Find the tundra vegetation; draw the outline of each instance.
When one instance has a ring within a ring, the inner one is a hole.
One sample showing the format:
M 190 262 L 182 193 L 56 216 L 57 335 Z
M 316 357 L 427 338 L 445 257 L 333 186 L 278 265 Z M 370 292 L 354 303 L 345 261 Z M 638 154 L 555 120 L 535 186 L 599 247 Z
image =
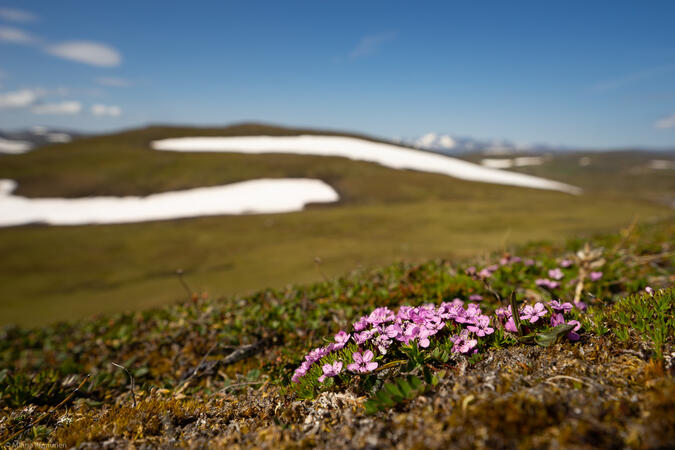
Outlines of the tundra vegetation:
M 558 243 L 537 242 L 481 257 L 396 264 L 310 284 L 263 290 L 250 295 L 215 299 L 191 290 L 189 276 L 183 280 L 191 296 L 180 304 L 35 328 L 4 327 L 0 344 L 0 442 L 6 445 L 46 443 L 91 447 L 179 445 L 233 447 L 444 447 L 607 447 L 662 448 L 675 446 L 675 386 L 673 365 L 675 337 L 674 243 L 675 223 L 666 222 L 629 227 L 621 232 Z
M 432 258 L 461 259 L 538 239 L 563 244 L 567 237 L 615 231 L 637 218 L 643 222 L 671 219 L 675 178 L 666 170 L 631 170 L 645 166 L 654 156 L 635 152 L 628 154 L 595 154 L 591 165 L 580 167 L 576 158 L 561 165 L 550 163 L 535 168 L 541 176 L 579 186 L 585 190 L 582 196 L 539 190 L 464 181 L 441 175 L 401 170 L 341 158 L 285 154 L 230 154 L 162 152 L 150 149 L 151 141 L 175 137 L 264 135 L 337 134 L 251 124 L 220 128 L 153 127 L 79 139 L 69 143 L 42 147 L 22 155 L 0 155 L 0 178 L 18 182 L 17 195 L 32 197 L 143 196 L 163 192 L 221 185 L 259 178 L 310 178 L 324 181 L 339 193 L 339 204 L 312 205 L 304 211 L 290 214 L 227 216 L 117 225 L 54 227 L 35 225 L 0 229 L 0 310 L 0 323 L 35 327 L 56 320 L 73 320 L 95 314 L 147 309 L 172 303 L 180 298 L 174 271 L 180 267 L 196 290 L 208 289 L 210 297 L 248 294 L 259 288 L 311 283 L 338 276 L 355 269 L 377 267 L 397 261 L 420 263 Z

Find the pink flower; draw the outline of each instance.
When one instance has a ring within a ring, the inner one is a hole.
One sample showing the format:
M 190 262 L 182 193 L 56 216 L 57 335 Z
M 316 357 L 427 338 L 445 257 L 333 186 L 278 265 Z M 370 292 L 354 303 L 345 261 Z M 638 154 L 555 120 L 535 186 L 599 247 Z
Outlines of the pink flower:
M 358 321 L 353 324 L 353 327 L 354 331 L 361 331 L 365 329 L 368 325 L 367 317 L 363 315 Z
M 564 259 L 560 261 L 560 266 L 564 268 L 567 268 L 573 265 L 573 263 L 571 260 L 567 259 Z
M 323 382 L 326 377 L 333 377 L 337 375 L 341 372 L 343 365 L 342 361 L 337 361 L 332 364 L 326 364 L 322 366 L 323 374 L 317 378 L 319 382 Z
M 320 359 L 328 353 L 330 351 L 326 348 L 316 348 L 311 351 L 305 356 L 305 360 L 310 364 L 312 364 Z
M 510 317 L 507 321 L 504 326 L 505 330 L 513 333 L 517 333 L 518 331 L 514 320 L 513 317 Z
M 581 325 L 577 320 L 573 320 L 566 322 L 569 324 L 574 324 L 575 326 L 572 331 L 570 331 L 567 335 L 568 339 L 572 341 L 577 341 L 581 338 L 580 337 L 576 332 L 580 329 Z
M 572 341 L 578 341 L 581 337 L 575 332 L 582 326 L 577 320 L 572 320 L 566 323 L 574 325 L 576 326 L 567 334 L 567 338 Z M 565 320 L 562 313 L 558 313 L 551 316 L 551 326 L 555 327 L 556 326 L 565 324 Z
M 571 311 L 573 309 L 573 305 L 570 302 L 560 303 L 560 301 L 554 300 L 549 301 L 549 305 L 553 310 L 558 311 L 562 311 L 563 313 L 567 313 Z
M 386 327 L 383 331 L 383 333 L 386 337 L 391 338 L 396 338 L 400 336 L 403 332 L 399 324 L 391 324 Z
M 645 289 L 645 292 L 651 296 L 653 296 L 654 292 L 654 289 L 649 286 L 648 285 Z
M 556 268 L 548 271 L 548 276 L 553 279 L 555 280 L 559 280 L 563 278 L 564 276 L 563 272 L 559 269 L 561 268 Z
M 469 325 L 467 328 L 469 331 L 474 332 L 477 336 L 482 337 L 493 333 L 494 329 L 490 327 L 490 320 L 488 316 L 483 315 L 475 318 L 474 321 L 474 325 Z
M 350 371 L 358 373 L 366 373 L 370 372 L 374 370 L 378 367 L 378 363 L 373 361 L 374 355 L 372 351 L 366 350 L 363 354 L 358 352 L 353 352 L 352 356 L 354 363 L 348 365 L 347 367 Z
M 595 271 L 590 273 L 590 280 L 593 281 L 597 281 L 601 279 L 603 275 L 603 272 L 599 271 L 595 272 Z
M 453 336 L 449 339 L 454 343 L 452 351 L 456 353 L 467 353 L 477 345 L 477 340 L 469 338 L 469 332 L 465 329 L 459 335 Z
M 544 317 L 547 313 L 543 303 L 539 302 L 534 305 L 534 307 L 526 305 L 523 310 L 520 317 L 521 320 L 529 320 L 531 324 L 538 321 L 540 317 Z
M 501 307 L 496 310 L 495 313 L 499 318 L 503 320 L 504 319 L 511 318 L 512 317 L 511 306 L 509 305 L 506 307 Z
M 550 289 L 555 289 L 559 287 L 560 285 L 558 282 L 547 279 L 538 279 L 534 282 L 537 286 L 544 287 Z
M 354 338 L 355 342 L 359 345 L 363 344 L 372 338 L 376 332 L 376 330 L 370 329 L 372 330 L 368 330 L 360 332 L 354 333 Z
M 469 300 L 473 302 L 474 301 L 481 301 L 483 300 L 483 296 L 476 294 L 469 296 Z
M 553 327 L 560 325 L 565 323 L 564 317 L 562 313 L 556 313 L 551 316 L 550 323 Z
M 484 268 L 478 273 L 478 277 L 483 279 L 488 278 L 492 275 L 492 272 L 490 271 L 486 268 Z
M 395 316 L 394 316 L 393 312 L 386 307 L 375 308 L 368 317 L 367 321 L 373 325 L 376 325 L 394 320 Z
M 338 350 L 344 347 L 349 340 L 350 339 L 350 335 L 344 331 L 340 330 L 334 337 L 335 341 L 335 343 L 333 346 L 334 349 Z
M 391 344 L 391 340 L 385 335 L 379 335 L 373 340 L 373 344 L 377 347 L 379 352 L 384 355 L 385 354 L 386 354 L 388 349 Z

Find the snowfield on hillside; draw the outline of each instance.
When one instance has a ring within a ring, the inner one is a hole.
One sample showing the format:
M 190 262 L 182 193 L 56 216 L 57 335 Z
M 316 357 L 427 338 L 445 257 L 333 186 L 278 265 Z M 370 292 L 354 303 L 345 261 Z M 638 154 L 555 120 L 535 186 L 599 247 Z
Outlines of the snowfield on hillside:
M 235 137 L 190 137 L 163 139 L 152 142 L 151 146 L 154 150 L 185 152 L 224 152 L 253 154 L 278 153 L 343 157 L 356 160 L 376 163 L 394 169 L 407 169 L 446 175 L 464 180 L 559 191 L 572 194 L 581 194 L 581 188 L 543 178 L 485 167 L 455 158 L 429 152 L 411 149 L 391 144 L 379 143 L 351 137 L 303 135 L 300 136 L 257 136 Z
M 32 149 L 33 145 L 27 141 L 16 140 L 12 140 L 0 138 L 0 153 L 11 154 L 19 154 L 24 153 Z
M 227 214 L 281 213 L 300 211 L 309 203 L 328 203 L 337 201 L 339 197 L 336 191 L 321 180 L 307 179 L 257 179 L 227 185 L 161 193 L 142 197 L 90 197 L 73 199 L 55 198 L 28 198 L 12 195 L 17 185 L 14 180 L 0 180 L 0 226 L 13 226 L 32 223 L 45 223 L 53 225 L 76 225 L 125 223 Z

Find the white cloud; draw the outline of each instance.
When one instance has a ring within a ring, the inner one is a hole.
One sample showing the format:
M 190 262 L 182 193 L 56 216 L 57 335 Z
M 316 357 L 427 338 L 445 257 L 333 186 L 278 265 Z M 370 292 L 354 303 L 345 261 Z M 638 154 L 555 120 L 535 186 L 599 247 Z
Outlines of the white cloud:
M 38 42 L 39 38 L 31 34 L 17 28 L 2 26 L 0 26 L 0 42 L 5 42 L 17 44 L 32 44 Z
M 120 107 L 114 105 L 94 104 L 91 108 L 92 115 L 97 116 L 104 116 L 117 117 L 121 115 L 122 111 Z
M 365 36 L 349 54 L 350 59 L 356 59 L 372 55 L 377 52 L 382 45 L 392 40 L 396 37 L 396 33 L 392 32 L 388 32 L 386 33 L 382 33 Z
M 82 109 L 81 103 L 77 101 L 65 101 L 57 103 L 51 103 L 41 104 L 37 105 L 32 108 L 32 112 L 36 114 L 43 114 L 66 115 L 72 115 L 80 113 Z
M 0 109 L 21 108 L 33 105 L 39 98 L 45 94 L 44 89 L 20 89 L 22 90 L 0 93 Z
M 128 80 L 122 78 L 112 77 L 101 77 L 96 79 L 97 83 L 103 86 L 114 87 L 126 87 L 131 86 L 132 83 Z
M 0 8 L 0 19 L 8 21 L 17 22 L 24 22 L 22 23 L 34 22 L 38 20 L 37 16 L 27 11 L 13 8 Z
M 675 128 L 675 114 L 668 116 L 660 119 L 655 122 L 654 127 L 657 129 L 670 129 Z
M 96 66 L 105 67 L 113 67 L 119 65 L 122 59 L 121 54 L 115 49 L 104 44 L 88 41 L 68 41 L 49 46 L 45 50 L 50 54 L 62 58 Z

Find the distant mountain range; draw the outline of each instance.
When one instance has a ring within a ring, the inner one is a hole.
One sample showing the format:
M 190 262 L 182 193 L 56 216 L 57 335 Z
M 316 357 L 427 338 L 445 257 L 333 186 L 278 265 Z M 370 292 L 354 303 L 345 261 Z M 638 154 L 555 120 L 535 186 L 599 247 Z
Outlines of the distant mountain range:
M 468 137 L 461 137 L 448 134 L 428 133 L 419 137 L 407 139 L 407 138 L 395 140 L 406 145 L 418 148 L 446 154 L 454 154 L 479 151 L 491 155 L 503 155 L 515 153 L 538 151 L 551 151 L 555 148 L 543 145 L 519 145 L 507 140 L 481 140 Z M 559 147 L 554 150 L 560 150 Z
M 0 130 L 0 153 L 18 154 L 26 152 L 34 148 L 49 144 L 62 143 L 69 142 L 79 137 L 83 136 L 83 133 L 37 126 L 28 129 L 13 131 L 6 131 Z

